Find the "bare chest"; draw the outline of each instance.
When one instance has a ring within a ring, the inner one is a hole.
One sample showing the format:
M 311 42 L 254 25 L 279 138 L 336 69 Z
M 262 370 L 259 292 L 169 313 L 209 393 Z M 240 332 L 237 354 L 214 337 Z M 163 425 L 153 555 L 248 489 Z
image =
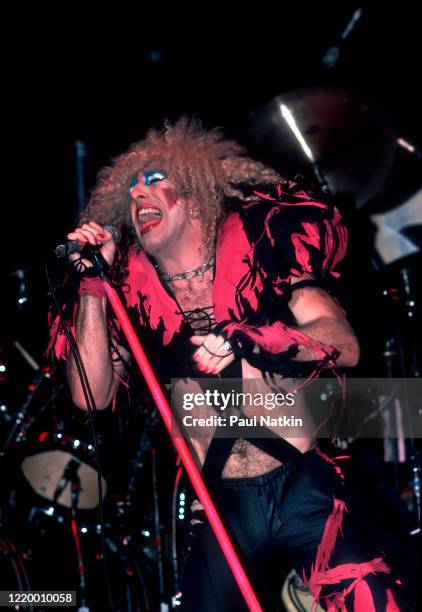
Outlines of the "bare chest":
M 213 320 L 212 279 L 205 276 L 198 279 L 194 279 L 187 281 L 173 283 L 171 287 L 172 292 L 181 308 L 184 313 L 188 313 L 189 320 L 193 328 L 199 327 L 199 321 L 203 321 L 203 317 L 209 317 Z M 197 319 L 198 326 L 194 324 Z

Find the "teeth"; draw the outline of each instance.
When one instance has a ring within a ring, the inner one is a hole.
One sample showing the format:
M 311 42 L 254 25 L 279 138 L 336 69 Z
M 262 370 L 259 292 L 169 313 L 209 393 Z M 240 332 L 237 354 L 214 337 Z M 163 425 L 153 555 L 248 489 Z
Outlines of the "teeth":
M 142 208 L 138 213 L 138 218 L 140 223 L 145 223 L 148 219 L 146 218 L 157 218 L 162 217 L 162 215 L 161 211 L 155 208 Z
M 161 211 L 155 208 L 144 208 L 139 211 L 139 214 L 144 215 L 142 214 L 150 213 L 158 215 L 162 216 L 161 215 Z

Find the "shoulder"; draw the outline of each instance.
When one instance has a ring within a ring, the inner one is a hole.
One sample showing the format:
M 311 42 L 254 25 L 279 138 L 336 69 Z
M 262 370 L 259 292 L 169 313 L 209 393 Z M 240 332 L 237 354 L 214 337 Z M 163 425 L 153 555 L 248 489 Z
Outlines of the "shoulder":
M 259 186 L 252 190 L 248 201 L 240 203 L 238 210 L 248 240 L 254 246 L 255 254 L 270 276 L 299 277 L 305 274 L 311 274 L 316 278 L 326 275 L 338 276 L 337 266 L 344 257 L 347 249 L 347 230 L 337 209 L 328 201 L 322 201 L 316 198 L 294 182 L 287 182 L 283 184 Z

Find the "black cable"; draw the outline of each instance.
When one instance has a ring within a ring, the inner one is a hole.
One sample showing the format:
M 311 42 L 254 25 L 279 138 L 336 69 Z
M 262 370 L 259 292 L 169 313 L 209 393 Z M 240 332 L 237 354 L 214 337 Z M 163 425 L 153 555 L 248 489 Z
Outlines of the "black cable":
M 102 486 L 102 476 L 100 464 L 100 458 L 98 446 L 98 441 L 93 416 L 93 412 L 97 411 L 92 393 L 83 363 L 78 348 L 65 319 L 57 299 L 55 293 L 50 277 L 47 263 L 45 263 L 45 271 L 48 284 L 54 304 L 59 316 L 63 330 L 69 343 L 78 373 L 87 408 L 94 448 L 97 473 L 97 477 L 99 501 L 99 514 L 101 530 L 101 545 L 103 560 L 104 575 L 110 607 L 115 612 L 115 608 L 113 603 L 106 557 L 105 532 Z

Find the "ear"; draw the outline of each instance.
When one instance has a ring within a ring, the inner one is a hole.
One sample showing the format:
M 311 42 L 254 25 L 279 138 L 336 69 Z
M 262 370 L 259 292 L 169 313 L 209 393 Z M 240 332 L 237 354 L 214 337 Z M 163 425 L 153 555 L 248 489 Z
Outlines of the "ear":
M 200 211 L 198 206 L 194 206 L 189 208 L 189 214 L 192 220 L 193 219 L 198 219 L 200 214 Z

